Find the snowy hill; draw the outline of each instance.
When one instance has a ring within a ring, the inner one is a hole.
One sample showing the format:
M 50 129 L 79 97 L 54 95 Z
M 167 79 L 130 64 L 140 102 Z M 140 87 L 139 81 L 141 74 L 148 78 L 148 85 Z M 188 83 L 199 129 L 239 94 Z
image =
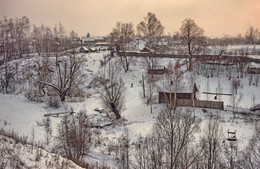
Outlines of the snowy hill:
M 7 130 L 13 130 L 24 136 L 28 136 L 29 141 L 33 139 L 35 142 L 39 142 L 44 145 L 46 144 L 46 134 L 43 126 L 41 125 L 46 118 L 43 114 L 52 113 L 57 113 L 72 110 L 78 112 L 84 109 L 91 121 L 101 124 L 107 124 L 110 120 L 105 115 L 96 111 L 103 109 L 96 89 L 89 88 L 87 87 L 96 76 L 101 67 L 101 61 L 109 52 L 100 52 L 102 53 L 81 54 L 87 61 L 84 65 L 83 70 L 87 77 L 86 84 L 82 84 L 88 97 L 82 102 L 64 102 L 60 108 L 51 108 L 45 103 L 38 103 L 29 101 L 24 97 L 22 93 L 16 95 L 0 94 L 0 128 Z M 126 120 L 116 125 L 98 129 L 93 129 L 93 132 L 100 133 L 94 136 L 100 139 L 95 138 L 95 144 L 91 149 L 90 156 L 85 158 L 95 162 L 99 162 L 115 168 L 120 167 L 116 154 L 110 153 L 108 146 L 118 142 L 118 138 L 128 130 L 131 137 L 131 144 L 141 136 L 143 137 L 149 134 L 154 124 L 159 113 L 165 104 L 158 104 L 158 98 L 155 99 L 152 105 L 152 113 L 151 106 L 147 104 L 147 98 L 142 98 L 143 92 L 142 76 L 146 76 L 147 70 L 142 58 L 134 58 L 134 62 L 130 65 L 130 69 L 126 74 L 121 70 L 120 75 L 124 82 L 126 87 L 125 98 L 126 101 L 125 108 L 121 115 Z M 193 109 L 197 117 L 202 120 L 200 129 L 204 128 L 211 114 L 217 115 L 221 116 L 224 135 L 226 135 L 227 130 L 233 131 L 237 131 L 238 146 L 241 150 L 246 147 L 249 139 L 253 134 L 254 125 L 252 118 L 246 118 L 239 114 L 234 118 L 230 107 L 232 104 L 230 96 L 222 96 L 217 98 L 217 100 L 224 101 L 225 111 L 207 109 L 205 114 L 205 110 L 198 108 Z M 198 98 L 202 100 L 215 100 L 215 95 L 210 95 L 210 97 L 202 92 L 213 92 L 220 91 L 223 93 L 230 93 L 232 86 L 232 82 L 226 75 L 228 70 L 221 70 L 220 76 L 216 78 L 216 71 L 209 67 L 209 75 L 204 72 L 195 75 L 194 79 L 199 89 Z M 40 168 L 48 168 L 50 161 L 54 167 L 53 159 L 57 159 L 57 165 L 63 165 L 62 161 L 67 161 L 59 155 L 51 154 L 44 150 L 37 148 L 31 150 L 30 146 L 24 145 L 14 144 L 13 140 L 1 136 L 0 139 L 5 142 L 0 142 L 2 147 L 8 143 L 14 146 L 14 154 L 22 149 L 26 159 L 20 157 L 22 162 L 27 166 L 36 166 Z M 249 74 L 248 76 L 239 79 L 238 93 L 243 95 L 241 101 L 237 107 L 242 111 L 248 111 L 252 104 L 252 97 L 255 96 L 258 100 L 260 95 L 260 90 L 259 86 L 253 85 L 249 85 Z M 63 116 L 57 117 L 50 117 L 51 121 L 52 135 L 52 142 L 44 147 L 48 150 L 52 150 L 57 134 L 57 127 Z M 175 63 L 175 59 L 169 59 L 161 58 L 159 61 L 161 66 L 167 66 L 170 62 Z M 185 80 L 189 82 L 192 73 L 186 72 L 184 75 Z M 71 168 L 77 168 L 78 166 L 69 161 L 65 163 Z M 28 59 L 22 61 L 21 67 L 29 64 L 32 60 Z M 35 160 L 40 150 L 43 158 Z M 199 141 L 202 133 L 198 133 L 195 140 Z M 236 78 L 235 72 L 232 76 Z M 27 87 L 24 83 L 23 89 Z M 75 115 L 67 115 L 72 117 Z
M 23 169 L 30 168 L 36 168 L 34 169 L 40 168 L 44 169 L 47 168 L 51 169 L 58 168 L 62 168 L 81 169 L 81 167 L 80 167 L 70 160 L 64 158 L 57 154 L 51 153 L 41 148 L 32 145 L 24 144 L 17 142 L 14 140 L 10 138 L 0 135 L 0 153 L 1 151 L 0 164 L 1 168 L 19 168 Z

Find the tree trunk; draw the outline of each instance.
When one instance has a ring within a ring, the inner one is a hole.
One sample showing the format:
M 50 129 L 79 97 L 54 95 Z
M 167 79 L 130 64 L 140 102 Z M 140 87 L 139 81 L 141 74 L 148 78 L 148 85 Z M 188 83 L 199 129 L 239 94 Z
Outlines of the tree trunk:
M 192 56 L 190 54 L 189 59 L 189 69 L 188 67 L 189 71 L 192 71 Z
M 61 92 L 59 96 L 60 96 L 61 101 L 64 102 L 65 100 L 66 93 L 65 92 Z
M 117 109 L 116 108 L 115 104 L 112 102 L 110 104 L 113 114 L 114 113 L 116 117 L 116 119 L 120 119 L 121 117 L 121 116 Z

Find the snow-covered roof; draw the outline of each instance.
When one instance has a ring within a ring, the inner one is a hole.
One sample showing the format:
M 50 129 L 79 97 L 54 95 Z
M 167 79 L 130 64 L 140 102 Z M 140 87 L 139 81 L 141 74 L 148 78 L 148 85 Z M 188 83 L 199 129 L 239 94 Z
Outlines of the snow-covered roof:
M 95 48 L 91 47 L 93 48 L 88 48 L 92 51 L 95 51 L 97 49 Z
M 168 42 L 166 41 L 160 41 L 156 44 L 161 45 L 167 46 L 168 44 Z
M 154 50 L 149 48 L 150 47 L 145 47 L 140 51 L 143 52 L 152 52 L 150 53 L 156 52 Z
M 158 88 L 158 92 L 167 92 L 171 93 L 175 92 L 180 93 L 192 93 L 192 92 L 194 89 L 195 86 L 195 90 L 198 90 L 196 84 L 189 81 L 189 78 L 183 78 L 179 79 L 178 86 L 177 84 L 177 89 L 175 89 L 175 82 L 174 80 L 170 81 L 168 75 L 164 75 L 163 80 L 161 80 L 158 82 L 156 84 Z M 174 79 L 173 77 L 172 79 Z
M 90 50 L 86 47 L 80 47 L 80 49 L 83 49 L 87 51 Z
M 249 66 L 249 68 L 260 68 L 260 64 L 254 63 L 256 62 L 251 62 Z
M 106 45 L 106 46 L 111 44 L 107 42 L 99 42 L 95 44 L 100 46 L 105 45 Z

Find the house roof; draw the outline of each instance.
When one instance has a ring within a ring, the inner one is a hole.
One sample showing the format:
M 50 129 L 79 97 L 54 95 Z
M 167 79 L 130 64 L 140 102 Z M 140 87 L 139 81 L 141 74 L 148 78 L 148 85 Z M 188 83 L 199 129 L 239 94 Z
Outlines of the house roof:
M 80 47 L 81 48 L 78 50 L 84 49 L 82 50 L 88 51 L 90 50 L 86 47 Z
M 97 49 L 95 48 L 89 48 L 90 51 L 95 51 Z
M 179 83 L 176 90 L 175 88 L 175 84 L 174 80 L 172 85 L 170 79 L 169 81 L 167 75 L 164 75 L 163 80 L 159 80 L 156 84 L 158 88 L 158 92 L 162 92 L 175 93 L 173 92 L 182 93 L 191 93 L 195 90 L 197 93 L 198 91 L 198 89 L 196 83 L 192 83 L 189 81 L 189 77 L 188 79 L 186 78 L 180 79 L 178 83 Z
M 143 52 L 152 52 L 150 53 L 156 52 L 154 50 L 149 48 L 150 47 L 145 47 L 140 51 Z
M 107 46 L 111 44 L 107 42 L 106 42 L 99 42 L 95 44 L 98 46 Z
M 260 68 L 260 64 L 259 64 L 252 62 L 251 64 L 250 62 L 249 68 Z

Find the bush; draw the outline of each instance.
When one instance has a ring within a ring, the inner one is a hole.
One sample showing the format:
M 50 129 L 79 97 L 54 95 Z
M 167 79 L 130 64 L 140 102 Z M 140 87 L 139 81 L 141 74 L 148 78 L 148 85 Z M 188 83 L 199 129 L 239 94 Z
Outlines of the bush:
M 44 101 L 44 98 L 43 93 L 42 95 L 39 91 L 35 90 L 27 90 L 25 94 L 25 97 L 29 100 L 31 101 L 42 102 Z
M 59 108 L 61 106 L 61 102 L 59 97 L 55 96 L 50 96 L 52 97 L 49 97 L 47 101 L 47 105 L 53 108 Z

